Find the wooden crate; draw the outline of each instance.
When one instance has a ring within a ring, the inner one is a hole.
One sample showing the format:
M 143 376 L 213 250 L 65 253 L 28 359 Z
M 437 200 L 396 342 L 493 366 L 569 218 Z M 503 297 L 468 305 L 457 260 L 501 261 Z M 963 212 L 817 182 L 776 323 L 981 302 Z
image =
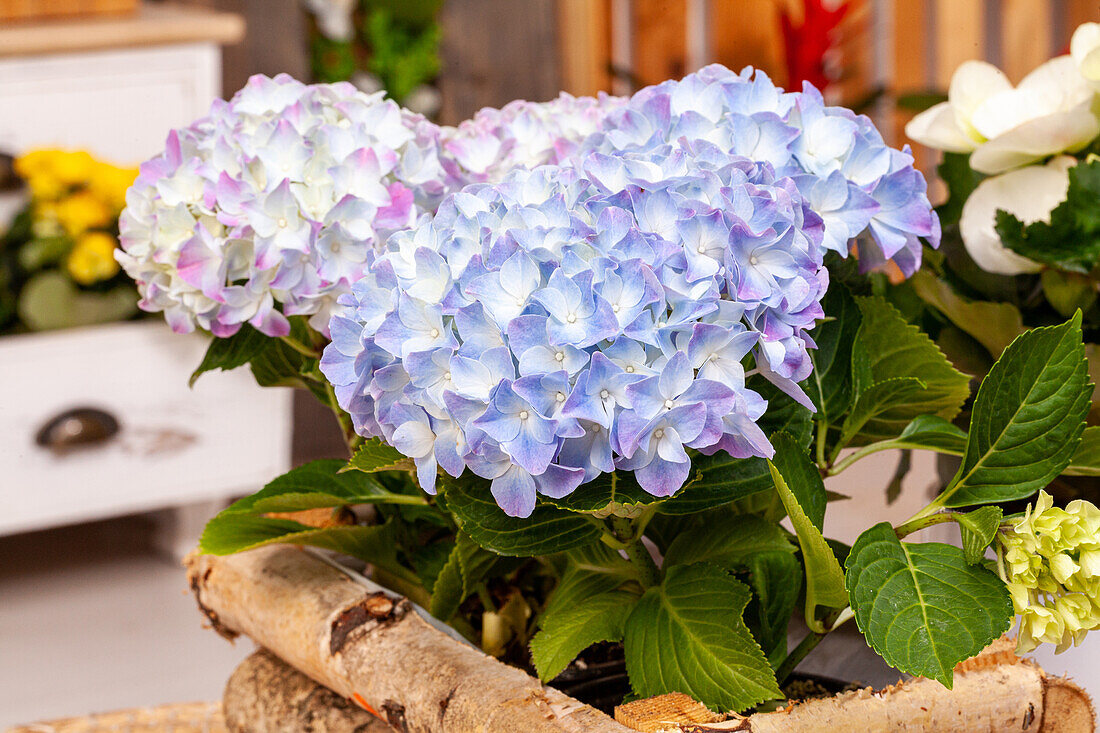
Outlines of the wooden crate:
M 139 0 L 0 0 L 0 22 L 17 21 L 30 21 L 64 17 L 92 17 L 104 15 L 119 15 L 135 13 L 139 6 Z

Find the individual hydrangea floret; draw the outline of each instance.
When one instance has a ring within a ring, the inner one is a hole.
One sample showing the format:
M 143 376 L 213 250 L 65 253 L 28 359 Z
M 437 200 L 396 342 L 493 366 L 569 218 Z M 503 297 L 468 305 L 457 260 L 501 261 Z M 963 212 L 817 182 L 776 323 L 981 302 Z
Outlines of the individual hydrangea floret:
M 928 201 L 924 177 L 914 168 L 908 146 L 901 151 L 888 147 L 868 117 L 856 115 L 846 108 L 826 106 L 819 91 L 807 83 L 802 93 L 788 93 L 775 86 L 763 72 L 747 68 L 738 75 L 719 65 L 711 65 L 682 79 L 645 88 L 634 95 L 623 108 L 610 110 L 601 132 L 593 135 L 581 146 L 581 150 L 645 152 L 681 140 L 692 152 L 705 141 L 723 153 L 770 164 L 777 175 L 790 177 L 825 225 L 824 246 L 846 257 L 855 244 L 863 270 L 881 266 L 889 259 L 908 277 L 920 267 L 922 240 L 937 248 L 940 237 L 939 223 Z
M 1052 497 L 1042 490 L 1033 505 L 1028 507 L 1024 517 L 1011 525 L 1000 537 L 1000 565 L 1017 613 L 1021 618 L 1017 648 L 1020 653 L 1031 651 L 1043 642 L 1057 644 L 1057 653 L 1082 642 L 1088 631 L 1100 628 L 1100 522 L 1100 509 L 1087 501 L 1073 500 L 1065 509 L 1054 507 Z
M 443 161 L 452 182 L 461 185 L 478 182 L 498 182 L 516 168 L 530 169 L 545 164 L 558 164 L 576 152 L 581 142 L 603 128 L 608 114 L 626 104 L 626 99 L 601 93 L 596 97 L 576 97 L 563 92 L 557 99 L 543 103 L 516 100 L 499 109 L 485 108 L 456 127 L 443 129 L 445 154 Z
M 378 95 L 365 95 L 346 83 L 306 86 L 283 74 L 273 79 L 257 75 L 228 102 L 216 101 L 207 117 L 169 135 L 165 152 L 143 164 L 120 222 L 122 251 L 116 256 L 140 287 L 142 309 L 163 312 L 174 330 L 185 333 L 199 327 L 221 337 L 233 335 L 246 322 L 271 337 L 288 334 L 287 316 L 306 315 L 315 329 L 327 333 L 330 312 L 337 298 L 366 272 L 370 255 L 392 232 L 409 227 L 443 197 L 445 176 L 439 161 L 439 128 Z
M 515 171 L 498 184 L 475 184 L 445 200 L 434 219 L 392 237 L 370 271 L 341 301 L 346 312 L 332 319 L 333 340 L 320 365 L 361 435 L 380 436 L 415 461 L 422 488 L 434 492 L 437 467 L 456 477 L 467 469 L 490 481 L 495 499 L 510 516 L 529 516 L 539 494 L 560 498 L 601 474 L 618 469 L 632 471 L 642 488 L 657 496 L 670 496 L 684 484 L 690 472 L 689 450 L 746 457 L 773 455 L 771 444 L 756 423 L 766 408 L 764 399 L 746 386 L 745 361 L 755 348 L 757 370 L 790 385 L 809 374 L 806 332 L 822 314 L 819 302 L 828 284 L 822 261 L 823 222 L 808 206 L 794 179 L 778 176 L 771 166 L 719 152 L 664 145 L 645 154 L 591 155 L 568 166 Z

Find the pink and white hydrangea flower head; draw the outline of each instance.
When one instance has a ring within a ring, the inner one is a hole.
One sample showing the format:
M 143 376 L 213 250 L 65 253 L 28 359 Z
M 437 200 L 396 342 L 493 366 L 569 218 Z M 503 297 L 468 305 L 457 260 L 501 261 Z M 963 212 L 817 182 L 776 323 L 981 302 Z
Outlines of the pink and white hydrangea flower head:
M 163 312 L 175 332 L 203 329 L 221 337 L 231 336 L 246 322 L 269 336 L 287 335 L 290 315 L 309 316 L 312 327 L 327 334 L 330 314 L 338 297 L 366 273 L 370 257 L 392 232 L 410 227 L 425 211 L 432 211 L 446 189 L 439 157 L 439 127 L 378 94 L 366 95 L 345 83 L 306 86 L 282 74 L 274 79 L 255 75 L 229 102 L 215 101 L 208 116 L 170 134 L 164 152 L 143 164 L 120 221 L 121 246 L 117 259 L 138 284 L 144 311 Z

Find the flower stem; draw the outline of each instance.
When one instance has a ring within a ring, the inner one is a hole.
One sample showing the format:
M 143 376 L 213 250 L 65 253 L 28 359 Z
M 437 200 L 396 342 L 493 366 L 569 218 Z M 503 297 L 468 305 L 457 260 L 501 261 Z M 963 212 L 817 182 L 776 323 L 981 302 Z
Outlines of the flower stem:
M 639 572 L 641 581 L 644 587 L 648 588 L 659 584 L 660 580 L 659 570 L 650 553 L 639 537 L 635 542 L 627 544 L 624 550 L 631 562 L 635 565 Z
M 320 358 L 321 354 L 318 350 L 304 344 L 289 336 L 280 337 L 283 342 L 302 355 L 315 359 Z
M 940 512 L 942 513 L 927 514 L 925 515 L 919 514 L 894 529 L 899 539 L 903 538 L 915 532 L 937 524 L 956 521 L 956 512 Z
M 784 684 L 797 666 L 828 634 L 811 632 L 791 651 L 780 665 L 776 671 L 776 679 L 780 685 Z

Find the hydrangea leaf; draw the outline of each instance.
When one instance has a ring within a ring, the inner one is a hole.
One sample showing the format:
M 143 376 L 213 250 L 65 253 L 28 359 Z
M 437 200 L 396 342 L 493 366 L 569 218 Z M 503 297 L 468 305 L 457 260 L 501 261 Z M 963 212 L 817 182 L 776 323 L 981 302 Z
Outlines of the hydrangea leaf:
M 729 569 L 745 566 L 754 555 L 765 552 L 782 552 L 793 553 L 795 549 L 785 532 L 776 524 L 754 515 L 728 515 L 720 520 L 716 517 L 711 521 L 689 532 L 682 533 L 672 542 L 664 556 L 665 563 L 671 566 L 707 562 Z
M 272 339 L 246 324 L 235 334 L 226 338 L 212 338 L 202 361 L 190 377 L 189 386 L 193 386 L 202 374 L 217 369 L 226 371 L 235 369 L 248 363 L 272 344 Z
M 123 321 L 138 313 L 137 297 L 130 286 L 117 286 L 103 292 L 80 290 L 67 275 L 55 270 L 46 270 L 33 275 L 23 286 L 18 296 L 17 309 L 20 320 L 33 331 L 43 331 Z
M 790 434 L 778 433 L 771 438 L 776 451 L 772 462 L 784 479 L 787 487 L 794 497 L 800 509 L 819 532 L 823 529 L 823 523 L 828 497 L 820 471 Z
M 385 444 L 378 438 L 372 438 L 364 441 L 352 457 L 340 471 L 346 472 L 355 471 L 367 473 L 396 470 L 413 470 L 413 461 L 395 449 Z
M 810 352 L 815 368 L 803 386 L 817 409 L 814 419 L 820 423 L 828 425 L 841 415 L 851 402 L 852 378 L 850 366 L 852 347 L 861 322 L 860 309 L 844 284 L 833 283 L 822 302 L 822 306 L 829 320 L 822 321 L 812 332 L 818 348 Z
M 1098 296 L 1095 281 L 1087 275 L 1054 269 L 1045 269 L 1039 274 L 1044 295 L 1052 307 L 1065 318 L 1069 318 L 1079 309 L 1086 313 L 1096 303 Z
M 388 492 L 372 477 L 365 474 L 341 473 L 343 460 L 325 459 L 311 462 L 295 468 L 271 481 L 261 490 L 230 505 L 224 512 L 260 514 L 274 512 L 290 512 L 318 508 L 370 503 L 424 503 L 421 497 Z
M 741 498 L 767 490 L 772 486 L 766 460 L 759 458 L 738 459 L 720 451 L 711 456 L 692 456 L 692 477 L 672 498 L 660 504 L 659 511 L 664 514 L 677 515 L 691 514 L 711 508 L 724 505 Z
M 544 609 L 545 614 L 566 613 L 585 604 L 589 598 L 609 592 L 639 579 L 637 567 L 622 557 L 619 553 L 600 542 L 596 542 L 564 552 L 565 566 L 558 584 L 550 596 Z
M 820 624 L 816 619 L 816 607 L 841 608 L 847 605 L 847 595 L 844 589 L 844 575 L 835 555 L 824 538 L 820 530 L 804 509 L 799 497 L 807 497 L 816 492 L 816 485 L 803 483 L 807 480 L 805 471 L 796 467 L 795 457 L 780 458 L 777 450 L 778 463 L 785 466 L 785 475 L 774 462 L 768 463 L 774 484 L 795 530 L 802 551 L 806 574 L 806 594 L 805 617 L 808 626 L 812 629 L 820 629 Z M 797 495 L 791 487 L 792 483 L 797 486 L 801 483 Z M 800 456 L 808 463 L 808 457 Z M 822 481 L 818 473 L 817 482 Z M 824 494 L 823 485 L 819 493 Z
M 499 560 L 499 556 L 484 550 L 467 535 L 459 532 L 453 549 L 434 582 L 429 608 L 430 614 L 445 621 L 454 616 L 463 600 L 473 592 L 476 585 L 484 580 L 494 564 Z
M 921 415 L 914 419 L 902 432 L 894 442 L 898 448 L 923 449 L 932 450 L 942 453 L 961 455 L 965 449 L 967 433 L 949 421 L 934 415 Z
M 1082 161 L 1069 170 L 1069 183 L 1066 199 L 1051 211 L 1049 221 L 1037 221 L 1025 226 L 1017 217 L 1003 210 L 997 212 L 996 229 L 1004 245 L 1009 249 L 1027 258 L 1058 269 L 1087 274 L 1100 263 L 1100 174 L 1100 160 Z
M 871 420 L 896 408 L 903 408 L 910 403 L 916 395 L 925 389 L 925 385 L 921 380 L 910 377 L 899 377 L 886 379 L 872 384 L 860 392 L 851 410 L 846 417 L 840 431 L 839 446 L 848 445 Z
M 880 523 L 863 533 L 856 542 L 846 562 L 846 584 L 857 624 L 871 646 L 890 664 L 905 672 L 935 679 L 951 689 L 955 664 L 975 655 L 1010 627 L 1013 617 L 1013 607 L 1005 584 L 991 572 L 980 566 L 967 564 L 962 549 L 941 543 L 902 543 L 889 523 Z
M 917 379 L 922 385 L 903 400 L 899 397 L 891 401 L 888 408 L 870 416 L 860 428 L 852 443 L 858 445 L 896 437 L 916 417 L 923 414 L 933 414 L 948 420 L 953 419 L 970 393 L 969 377 L 955 369 L 934 343 L 914 325 L 909 324 L 894 306 L 880 296 L 862 296 L 856 298 L 860 308 L 862 320 L 857 340 L 861 347 L 853 357 L 853 377 L 857 404 L 862 393 L 874 385 L 897 379 Z
M 976 340 L 995 358 L 1000 355 L 1013 339 L 1024 330 L 1022 314 L 1016 306 L 1010 303 L 967 299 L 955 292 L 949 283 L 936 277 L 930 272 L 921 269 L 910 278 L 909 283 L 920 298 L 940 312 L 957 327 Z
M 773 668 L 777 667 L 787 655 L 787 631 L 791 617 L 795 610 L 802 586 L 802 565 L 794 555 L 785 551 L 763 551 L 748 558 L 749 582 L 756 597 L 756 603 L 749 609 L 756 612 L 750 626 L 754 631 L 754 635 L 765 651 Z
M 384 564 L 394 558 L 394 539 L 391 524 L 367 526 L 354 525 L 319 528 L 310 527 L 291 520 L 271 518 L 236 512 L 223 512 L 208 521 L 200 540 L 200 550 L 206 554 L 227 555 L 273 544 L 309 545 L 335 551 L 373 563 Z
M 753 638 L 742 617 L 751 595 L 749 588 L 717 566 L 706 564 L 670 567 L 662 583 L 647 590 L 626 621 L 624 639 L 627 669 L 632 687 L 639 696 L 645 697 L 677 691 L 688 694 L 712 708 L 724 711 L 744 710 L 766 700 L 782 696 L 763 651 Z
M 654 496 L 643 490 L 630 471 L 615 471 L 602 474 L 592 481 L 582 485 L 565 497 L 557 498 L 544 497 L 546 502 L 560 508 L 575 512 L 592 513 L 639 508 L 662 502 L 664 498 Z
M 1085 476 L 1100 476 L 1100 427 L 1093 426 L 1086 428 L 1082 435 L 1081 441 L 1073 455 L 1070 464 L 1064 472 L 1066 475 Z
M 583 650 L 596 643 L 621 641 L 624 634 L 624 626 L 638 599 L 637 594 L 623 590 L 616 590 L 590 597 L 581 605 L 554 613 L 545 614 L 540 621 L 540 629 L 531 640 L 530 647 L 532 658 L 540 680 L 547 683 L 562 672 Z
M 940 498 L 944 505 L 954 507 L 1005 501 L 1027 497 L 1046 485 L 1070 463 L 1085 428 L 1085 417 L 1091 403 L 1092 387 L 1089 383 L 1081 327 L 1081 317 L 1080 313 L 1062 325 L 1035 329 L 1018 337 L 1006 350 L 982 382 L 973 405 L 969 436 L 961 468 Z
M 1003 515 L 1002 509 L 997 506 L 985 506 L 971 512 L 956 515 L 956 520 L 960 528 L 963 552 L 967 563 L 973 565 L 982 562 L 986 548 L 991 544 L 1001 523 Z
M 497 554 L 511 556 L 530 556 L 552 554 L 595 542 L 602 533 L 597 524 L 584 516 L 545 505 L 538 506 L 528 518 L 516 518 L 508 515 L 494 502 L 486 480 L 467 474 L 457 479 L 448 479 L 443 483 L 446 506 L 461 523 L 462 528 L 477 544 Z

